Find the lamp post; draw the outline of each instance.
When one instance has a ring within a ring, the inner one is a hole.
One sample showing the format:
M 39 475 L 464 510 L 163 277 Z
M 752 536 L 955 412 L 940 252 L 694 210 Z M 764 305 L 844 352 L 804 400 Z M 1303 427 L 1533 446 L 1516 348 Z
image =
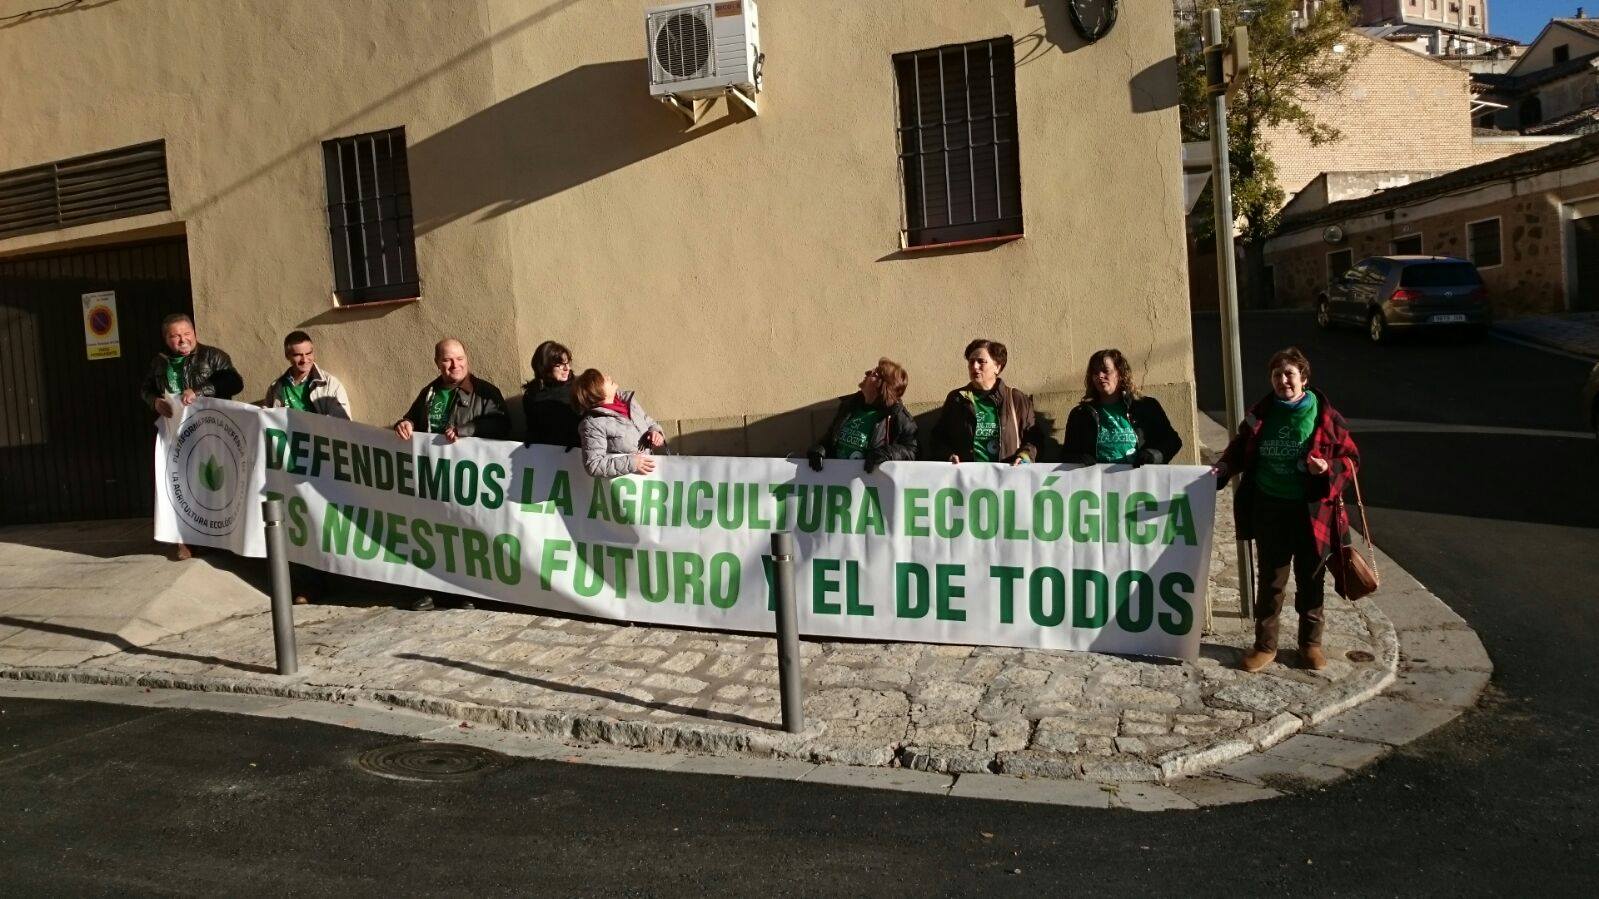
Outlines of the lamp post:
M 1214 225 L 1222 331 L 1222 354 L 1226 409 L 1226 426 L 1230 436 L 1243 419 L 1243 390 L 1238 312 L 1238 297 L 1234 234 L 1235 226 L 1230 178 L 1227 105 L 1229 89 L 1241 78 L 1249 63 L 1247 27 L 1235 28 L 1232 74 L 1228 74 L 1227 53 L 1224 47 L 1220 8 L 1212 8 L 1206 12 L 1205 57 L 1208 96 L 1210 101 L 1210 130 L 1215 221 Z M 1254 586 L 1251 577 L 1248 541 L 1240 539 L 1237 543 L 1239 586 L 1242 615 L 1247 619 L 1252 614 Z

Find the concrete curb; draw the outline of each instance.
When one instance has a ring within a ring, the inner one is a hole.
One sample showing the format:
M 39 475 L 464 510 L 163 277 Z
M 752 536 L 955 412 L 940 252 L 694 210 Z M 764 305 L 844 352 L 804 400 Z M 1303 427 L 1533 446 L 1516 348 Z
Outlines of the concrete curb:
M 801 753 L 808 735 L 753 734 L 728 728 L 702 728 L 692 736 L 671 727 L 618 722 L 442 701 L 423 696 L 311 685 L 298 678 L 264 691 L 260 682 L 40 668 L 0 670 L 0 696 L 52 698 L 295 718 L 412 738 L 471 743 L 521 757 L 736 777 L 762 777 L 983 799 L 1147 811 L 1199 808 L 1265 799 L 1334 782 L 1454 719 L 1475 703 L 1493 670 L 1477 635 L 1453 611 L 1390 561 L 1380 557 L 1386 583 L 1383 592 L 1358 604 L 1383 652 L 1382 675 L 1351 687 L 1316 707 L 1283 713 L 1238 738 L 1162 760 L 1159 783 L 1106 779 L 1049 779 L 978 773 L 940 773 L 894 767 L 841 766 L 821 752 L 805 758 Z M 563 739 L 603 740 L 632 739 L 651 752 L 562 743 Z M 688 754 L 729 749 L 739 745 L 739 756 Z M 1391 696 L 1377 695 L 1397 683 Z M 891 757 L 867 764 L 890 765 Z
M 1599 355 L 1591 347 L 1553 339 L 1532 331 L 1524 331 L 1513 327 L 1506 327 L 1504 323 L 1497 323 L 1490 327 L 1490 334 L 1499 339 L 1533 348 L 1545 350 L 1590 363 L 1599 362 Z
M 548 739 L 634 750 L 730 754 L 821 764 L 900 768 L 944 774 L 1018 775 L 1034 780 L 1086 780 L 1110 783 L 1166 783 L 1199 774 L 1234 759 L 1270 748 L 1306 727 L 1320 723 L 1372 697 L 1393 682 L 1398 663 L 1397 640 L 1392 624 L 1379 608 L 1368 603 L 1356 606 L 1381 654 L 1380 669 L 1364 671 L 1344 683 L 1266 721 L 1207 742 L 1178 749 L 1148 762 L 1106 759 L 1103 765 L 1007 759 L 1006 754 L 910 745 L 838 746 L 822 741 L 820 724 L 798 734 L 695 723 L 654 723 L 520 707 L 476 704 L 410 691 L 380 690 L 312 683 L 313 672 L 272 681 L 155 672 L 139 674 L 71 667 L 0 667 L 0 677 L 50 682 L 233 694 L 354 705 L 376 705 Z
M 1375 697 L 1396 681 L 1400 662 L 1398 635 L 1388 617 L 1368 599 L 1355 604 L 1370 630 L 1375 644 L 1379 647 L 1381 668 L 1377 671 L 1363 672 L 1331 694 L 1322 694 L 1315 706 L 1282 712 L 1267 722 L 1244 730 L 1241 734 L 1208 746 L 1179 750 L 1159 760 L 1161 781 L 1169 783 L 1180 778 L 1196 776 L 1239 757 L 1267 750 L 1308 727 L 1320 724 Z

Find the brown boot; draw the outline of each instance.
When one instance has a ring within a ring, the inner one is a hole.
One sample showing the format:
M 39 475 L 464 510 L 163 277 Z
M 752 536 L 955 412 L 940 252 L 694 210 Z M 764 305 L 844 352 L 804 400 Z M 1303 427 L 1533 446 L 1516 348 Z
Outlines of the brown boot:
M 1320 671 L 1326 668 L 1328 663 L 1326 656 L 1321 646 L 1317 644 L 1301 644 L 1299 651 L 1300 659 L 1302 667 L 1308 670 Z
M 1240 667 L 1245 671 L 1251 673 L 1259 671 L 1274 661 L 1276 654 L 1275 650 L 1268 651 L 1252 648 L 1242 658 Z

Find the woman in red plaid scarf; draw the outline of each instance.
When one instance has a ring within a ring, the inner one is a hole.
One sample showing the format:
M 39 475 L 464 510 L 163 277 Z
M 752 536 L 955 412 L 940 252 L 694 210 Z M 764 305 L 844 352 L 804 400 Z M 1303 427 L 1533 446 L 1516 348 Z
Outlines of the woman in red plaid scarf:
M 1269 364 L 1272 392 L 1253 406 L 1215 469 L 1220 488 L 1235 474 L 1242 479 L 1234 502 L 1238 538 L 1255 540 L 1257 557 L 1256 632 L 1254 647 L 1243 657 L 1242 668 L 1254 673 L 1274 661 L 1278 644 L 1278 619 L 1291 570 L 1296 584 L 1295 608 L 1299 615 L 1299 660 L 1303 667 L 1318 671 L 1328 664 L 1322 648 L 1325 562 L 1337 548 L 1348 542 L 1348 522 L 1339 498 L 1359 462 L 1359 453 L 1343 418 L 1322 393 L 1308 387 L 1311 366 L 1301 350 L 1291 347 L 1272 355 Z

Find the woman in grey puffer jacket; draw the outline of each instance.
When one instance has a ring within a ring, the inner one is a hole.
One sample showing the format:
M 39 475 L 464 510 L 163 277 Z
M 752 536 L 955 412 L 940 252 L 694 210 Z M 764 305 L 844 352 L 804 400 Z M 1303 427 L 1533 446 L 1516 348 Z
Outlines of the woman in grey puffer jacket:
M 579 412 L 578 436 L 585 470 L 593 477 L 615 478 L 631 473 L 648 474 L 654 470 L 656 463 L 650 452 L 665 445 L 664 432 L 637 401 L 632 391 L 621 391 L 614 381 L 596 369 L 588 369 L 575 379 L 573 401 Z

